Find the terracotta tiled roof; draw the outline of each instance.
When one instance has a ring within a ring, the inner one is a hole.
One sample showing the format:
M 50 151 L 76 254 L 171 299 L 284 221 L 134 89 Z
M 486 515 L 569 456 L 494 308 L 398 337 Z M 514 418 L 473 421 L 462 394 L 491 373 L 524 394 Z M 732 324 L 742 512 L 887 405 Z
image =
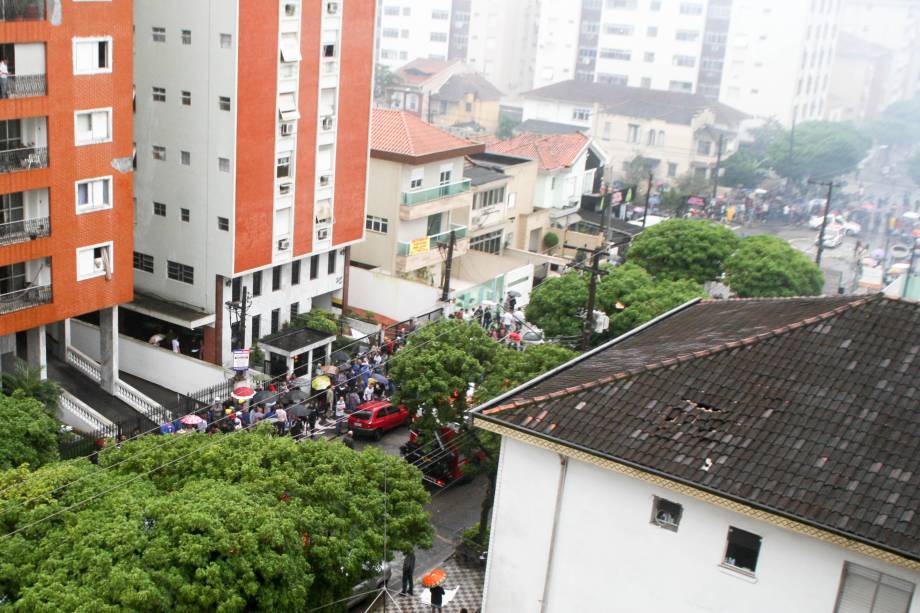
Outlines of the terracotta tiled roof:
M 487 152 L 505 154 L 537 160 L 542 170 L 554 170 L 571 166 L 582 152 L 589 142 L 589 138 L 581 133 L 548 134 L 522 133 L 510 139 L 496 142 L 488 145 Z
M 457 150 L 457 155 L 464 155 L 466 149 L 476 144 L 453 135 L 448 132 L 428 124 L 413 114 L 403 111 L 380 109 L 374 109 L 372 117 L 371 140 L 372 156 L 375 151 L 408 156 L 417 157 Z
M 690 305 L 634 334 L 613 343 L 494 403 L 477 409 L 477 416 L 566 444 L 860 541 L 920 561 L 920 305 L 878 296 L 714 301 Z
M 418 85 L 424 82 L 441 72 L 459 62 L 459 60 L 440 60 L 424 58 L 417 58 L 404 65 L 397 69 L 395 73 L 403 82 L 414 85 Z

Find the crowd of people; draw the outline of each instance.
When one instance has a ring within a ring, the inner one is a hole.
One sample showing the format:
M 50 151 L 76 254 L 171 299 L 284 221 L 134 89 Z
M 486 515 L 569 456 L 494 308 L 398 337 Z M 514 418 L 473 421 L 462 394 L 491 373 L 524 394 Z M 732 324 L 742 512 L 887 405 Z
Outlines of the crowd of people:
M 522 333 L 526 325 L 525 314 L 517 305 L 516 297 L 510 292 L 506 297 L 503 305 L 488 303 L 479 306 L 475 309 L 459 309 L 453 313 L 454 318 L 470 322 L 476 322 L 486 330 L 490 337 L 499 342 L 503 342 L 513 349 L 523 350 Z

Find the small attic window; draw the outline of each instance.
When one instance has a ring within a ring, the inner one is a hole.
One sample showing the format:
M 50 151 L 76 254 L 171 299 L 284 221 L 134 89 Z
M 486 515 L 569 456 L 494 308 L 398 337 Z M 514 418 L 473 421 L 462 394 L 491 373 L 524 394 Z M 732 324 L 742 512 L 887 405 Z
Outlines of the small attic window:
M 653 499 L 653 508 L 651 522 L 659 527 L 676 532 L 678 528 L 682 515 L 682 505 L 656 496 Z

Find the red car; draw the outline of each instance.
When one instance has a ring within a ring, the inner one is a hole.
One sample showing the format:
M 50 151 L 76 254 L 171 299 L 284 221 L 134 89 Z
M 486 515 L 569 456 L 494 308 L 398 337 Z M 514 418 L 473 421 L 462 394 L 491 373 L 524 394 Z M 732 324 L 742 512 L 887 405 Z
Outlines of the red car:
M 384 433 L 403 425 L 408 426 L 411 422 L 411 417 L 407 408 L 403 406 L 393 406 L 389 401 L 379 400 L 367 402 L 358 406 L 354 413 L 349 416 L 348 423 L 349 427 L 356 435 L 363 434 L 372 434 L 376 440 L 380 440 Z

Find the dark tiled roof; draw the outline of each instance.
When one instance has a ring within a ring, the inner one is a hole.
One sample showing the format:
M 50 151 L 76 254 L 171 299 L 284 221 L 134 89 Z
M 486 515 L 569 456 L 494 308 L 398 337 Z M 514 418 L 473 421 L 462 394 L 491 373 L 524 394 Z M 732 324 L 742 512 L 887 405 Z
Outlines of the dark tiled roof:
M 482 76 L 476 73 L 455 74 L 438 90 L 437 94 L 432 94 L 432 99 L 453 102 L 460 101 L 469 94 L 474 94 L 479 100 L 488 101 L 497 101 L 501 98 L 502 94 L 498 89 Z
M 469 164 L 464 169 L 464 178 L 470 179 L 473 187 L 486 184 L 501 180 L 507 179 L 508 175 L 501 171 L 487 166 L 483 166 L 474 164 Z
M 533 383 L 513 395 L 477 409 L 476 415 L 631 465 L 918 560 L 920 548 L 920 304 L 875 297 L 711 301 L 690 305 L 651 325 Z
M 331 335 L 327 333 L 310 328 L 302 327 L 304 328 L 283 330 L 261 339 L 258 344 L 275 348 L 288 352 L 294 352 L 314 344 L 325 342 L 331 342 L 335 340 L 335 334 Z
M 735 124 L 748 117 L 744 113 L 731 107 L 711 100 L 701 95 L 600 83 L 571 80 L 553 84 L 522 94 L 524 98 L 534 98 L 560 100 L 590 105 L 596 103 L 602 106 L 607 113 L 632 117 L 663 120 L 672 123 L 689 125 L 693 117 L 705 109 L 712 109 L 719 123 Z

